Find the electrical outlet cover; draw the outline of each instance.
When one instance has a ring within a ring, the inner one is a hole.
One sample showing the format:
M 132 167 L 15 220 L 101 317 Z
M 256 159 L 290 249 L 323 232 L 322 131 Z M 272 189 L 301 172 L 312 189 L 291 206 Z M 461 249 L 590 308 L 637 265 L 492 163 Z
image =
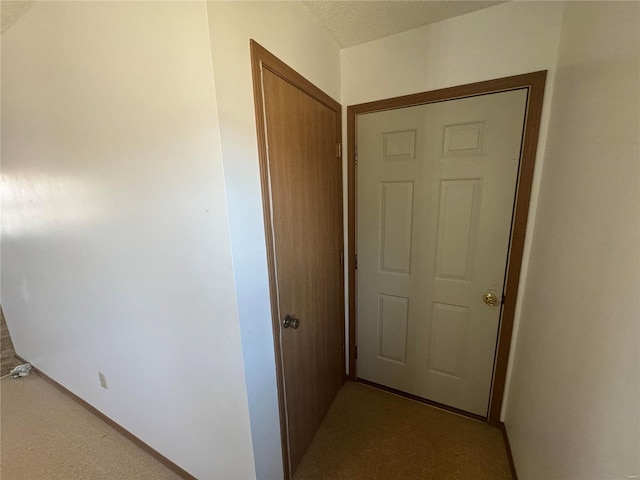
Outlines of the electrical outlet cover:
M 108 388 L 106 379 L 105 375 L 101 372 L 98 372 L 99 379 L 100 383 L 101 386 L 106 389 Z

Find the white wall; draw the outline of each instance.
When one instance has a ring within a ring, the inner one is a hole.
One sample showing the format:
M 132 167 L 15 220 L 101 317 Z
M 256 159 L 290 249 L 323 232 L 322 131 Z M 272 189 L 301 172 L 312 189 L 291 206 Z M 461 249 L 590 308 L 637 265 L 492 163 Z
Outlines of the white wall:
M 552 69 L 555 64 L 562 8 L 562 4 L 558 2 L 510 2 L 353 47 L 341 50 L 342 76 L 342 99 L 345 106 L 375 100 L 545 69 Z
M 233 273 L 205 2 L 40 2 L 2 36 L 2 242 L 3 307 L 18 353 L 190 473 L 202 479 L 255 477 Z M 99 387 L 98 370 L 106 374 L 109 390 Z
M 342 76 L 342 104 L 345 106 L 398 96 L 541 70 L 548 70 L 538 150 L 522 269 L 520 291 L 525 288 L 526 273 L 529 263 L 529 250 L 538 193 L 538 189 L 549 116 L 563 7 L 561 2 L 509 2 L 500 5 L 343 50 L 341 54 Z M 521 301 L 517 303 L 512 346 L 517 337 Z M 348 140 L 344 129 L 344 141 Z
M 640 362 L 638 343 L 640 336 L 640 188 L 640 153 L 638 145 L 640 134 L 640 2 L 571 2 L 566 6 L 537 218 L 511 386 L 505 421 L 520 479 L 627 479 L 640 474 Z
M 258 479 L 282 478 L 282 466 L 274 355 L 265 243 L 250 59 L 249 38 L 255 40 L 335 99 L 340 97 L 340 62 L 338 46 L 299 2 L 219 2 L 207 2 L 221 134 L 224 171 L 230 219 L 232 250 L 242 337 L 256 469 Z

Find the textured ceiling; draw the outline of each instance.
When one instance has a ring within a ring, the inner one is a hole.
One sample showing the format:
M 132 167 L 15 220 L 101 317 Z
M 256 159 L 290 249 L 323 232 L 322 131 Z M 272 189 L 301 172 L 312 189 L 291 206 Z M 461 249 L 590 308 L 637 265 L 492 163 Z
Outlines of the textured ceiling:
M 319 0 L 302 0 L 303 4 L 334 37 L 341 47 L 349 47 L 446 19 L 489 7 L 504 1 L 484 1 L 474 0 L 470 1 L 452 0 L 439 1 L 427 0 L 418 1 L 396 0 L 335 1 Z M 6 32 L 20 17 L 30 9 L 35 2 L 28 0 L 0 0 L 1 32 Z
M 11 1 L 1 0 L 0 5 L 1 31 L 3 35 L 24 13 L 25 13 L 30 9 L 35 2 L 33 1 Z
M 334 37 L 341 47 L 348 47 L 360 44 L 443 20 L 486 8 L 504 2 L 502 1 L 433 1 L 429 0 L 417 1 L 394 0 L 390 1 L 346 1 L 302 0 L 303 4 Z

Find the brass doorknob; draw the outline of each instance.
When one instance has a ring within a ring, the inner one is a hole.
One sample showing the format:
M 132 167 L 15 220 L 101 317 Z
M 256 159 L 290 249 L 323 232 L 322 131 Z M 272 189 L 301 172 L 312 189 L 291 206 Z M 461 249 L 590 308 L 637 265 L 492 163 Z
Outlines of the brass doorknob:
M 495 306 L 499 303 L 498 302 L 497 296 L 490 292 L 488 292 L 484 294 L 482 298 L 483 298 L 484 303 L 490 306 Z
M 299 319 L 291 315 L 286 315 L 285 319 L 283 322 L 283 328 L 290 328 L 297 329 L 299 326 Z

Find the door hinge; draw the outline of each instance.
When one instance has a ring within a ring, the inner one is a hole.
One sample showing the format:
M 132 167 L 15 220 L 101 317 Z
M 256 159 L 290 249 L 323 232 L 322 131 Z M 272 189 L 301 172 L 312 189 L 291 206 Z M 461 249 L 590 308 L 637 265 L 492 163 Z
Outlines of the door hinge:
M 342 142 L 338 142 L 337 145 L 337 158 L 342 158 L 341 143 Z
M 343 265 L 344 263 L 344 253 L 342 250 L 340 253 L 340 264 Z
M 357 253 L 354 257 L 355 264 L 355 268 L 357 271 L 358 265 L 358 258 Z
M 355 346 L 355 359 L 359 358 L 358 357 L 358 348 L 359 347 Z
M 358 148 L 356 144 L 354 151 L 354 158 L 356 165 L 358 162 Z

